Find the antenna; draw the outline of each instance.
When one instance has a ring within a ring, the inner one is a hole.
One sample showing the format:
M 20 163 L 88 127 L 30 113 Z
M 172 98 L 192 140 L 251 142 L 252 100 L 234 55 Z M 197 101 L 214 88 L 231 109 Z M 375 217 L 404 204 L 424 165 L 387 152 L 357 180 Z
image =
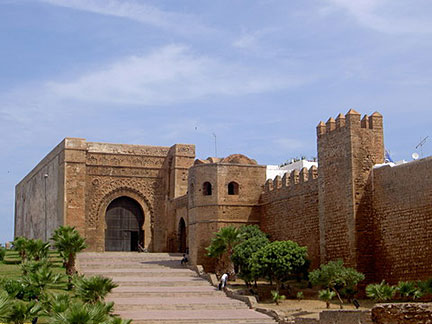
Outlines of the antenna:
M 215 147 L 215 157 L 217 157 L 217 137 L 215 133 L 212 133 L 213 137 L 214 135 Z
M 429 137 L 429 136 L 424 137 L 426 138 L 421 139 L 417 146 L 414 148 L 416 149 L 420 148 L 421 155 L 423 158 L 423 146 L 426 142 Z

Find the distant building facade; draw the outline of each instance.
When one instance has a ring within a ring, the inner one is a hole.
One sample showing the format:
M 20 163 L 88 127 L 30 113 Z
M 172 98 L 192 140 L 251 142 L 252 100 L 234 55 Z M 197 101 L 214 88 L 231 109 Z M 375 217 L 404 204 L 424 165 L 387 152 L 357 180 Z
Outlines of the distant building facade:
M 76 138 L 67 138 L 50 153 L 16 186 L 15 235 L 48 240 L 54 229 L 63 224 L 75 226 L 86 238 L 90 251 L 135 251 L 139 246 L 149 251 L 183 252 L 189 250 L 192 263 L 203 264 L 208 270 L 214 266 L 213 261 L 205 255 L 205 247 L 209 245 L 213 233 L 228 225 L 257 224 L 275 240 L 292 240 L 308 247 L 308 252 L 313 268 L 326 261 L 340 259 L 366 274 L 369 281 L 377 281 L 384 278 L 389 281 L 422 279 L 432 277 L 432 158 L 427 158 L 394 167 L 386 166 L 372 168 L 384 162 L 383 119 L 379 112 L 363 118 L 355 110 L 317 125 L 318 157 L 318 168 L 313 163 L 301 169 L 287 170 L 259 165 L 255 161 L 238 153 L 224 158 L 195 159 L 195 145 L 177 144 L 171 147 L 95 143 Z

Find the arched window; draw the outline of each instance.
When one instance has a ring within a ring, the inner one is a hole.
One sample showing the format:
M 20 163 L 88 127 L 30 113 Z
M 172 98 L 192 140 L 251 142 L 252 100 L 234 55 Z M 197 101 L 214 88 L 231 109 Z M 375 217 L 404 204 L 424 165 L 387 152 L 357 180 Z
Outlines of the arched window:
M 238 195 L 239 193 L 239 187 L 238 183 L 234 182 L 230 182 L 228 185 L 228 195 Z
M 207 196 L 212 195 L 212 186 L 210 182 L 204 182 L 203 187 L 203 195 Z

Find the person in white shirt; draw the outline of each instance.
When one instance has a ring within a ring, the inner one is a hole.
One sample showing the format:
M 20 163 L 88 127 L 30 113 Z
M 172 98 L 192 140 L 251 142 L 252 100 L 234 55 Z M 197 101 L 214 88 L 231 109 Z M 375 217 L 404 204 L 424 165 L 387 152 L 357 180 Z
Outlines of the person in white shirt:
M 224 273 L 221 277 L 219 285 L 219 290 L 225 289 L 229 275 L 226 273 Z

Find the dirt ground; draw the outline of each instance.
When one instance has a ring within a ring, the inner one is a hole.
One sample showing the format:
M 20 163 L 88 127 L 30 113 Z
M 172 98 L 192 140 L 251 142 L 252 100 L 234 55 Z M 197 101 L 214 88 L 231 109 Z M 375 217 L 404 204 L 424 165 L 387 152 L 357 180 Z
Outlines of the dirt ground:
M 282 312 L 288 316 L 292 316 L 318 319 L 320 311 L 326 310 L 326 303 L 318 299 L 318 288 L 309 288 L 306 282 L 292 282 L 289 286 L 281 290 L 281 294 L 285 295 L 286 299 L 282 301 L 277 306 L 271 299 L 271 291 L 275 288 L 266 282 L 258 282 L 258 286 L 256 288 L 248 289 L 242 280 L 238 279 L 235 281 L 231 281 L 228 286 L 240 294 L 247 295 L 254 295 L 262 307 L 274 309 Z M 360 305 L 359 309 L 364 310 L 371 309 L 375 303 L 371 300 L 357 299 Z M 330 302 L 330 309 L 340 309 L 339 302 L 336 298 Z M 352 303 L 348 303 L 344 299 L 343 309 L 356 309 Z M 302 299 L 296 299 L 296 296 L 299 291 L 303 292 L 304 298 Z

